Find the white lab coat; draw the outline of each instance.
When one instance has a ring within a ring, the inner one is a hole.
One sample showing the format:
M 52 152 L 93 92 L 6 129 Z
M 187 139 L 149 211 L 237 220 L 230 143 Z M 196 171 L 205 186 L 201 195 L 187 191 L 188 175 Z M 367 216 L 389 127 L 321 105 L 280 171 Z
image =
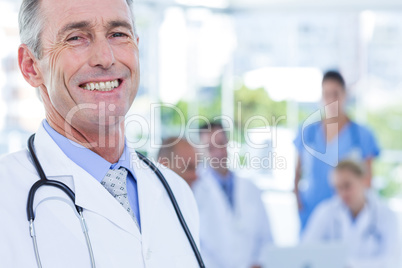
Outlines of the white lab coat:
M 272 245 L 272 238 L 269 221 L 261 197 L 261 193 L 251 181 L 234 176 L 234 211 L 230 206 L 228 199 L 220 186 L 209 170 L 202 170 L 198 180 L 193 187 L 193 191 L 198 205 L 200 216 L 200 237 L 201 249 L 205 263 L 207 268 L 248 268 L 255 264 L 262 262 L 264 257 L 262 254 L 264 248 Z
M 134 150 L 131 155 L 138 187 L 138 193 L 141 224 L 141 233 L 130 216 L 119 203 L 97 180 L 67 157 L 41 126 L 36 135 L 34 148 L 48 178 L 66 183 L 76 193 L 76 204 L 83 208 L 97 268 L 155 267 L 178 267 L 182 268 L 197 267 L 197 261 L 185 234 L 178 220 L 165 189 L 154 173 L 138 158 Z M 36 261 L 27 222 L 26 207 L 29 188 L 39 179 L 26 150 L 3 156 L 0 161 L 0 267 L 19 267 L 23 268 L 36 267 Z M 37 191 L 34 205 L 36 212 L 35 224 L 41 261 L 44 267 L 90 267 L 90 261 L 84 235 L 70 199 L 60 190 L 50 187 L 43 187 Z M 165 168 L 161 168 L 174 193 L 195 240 L 199 241 L 199 221 L 196 203 L 190 189 L 184 181 L 173 172 Z
M 312 216 L 302 237 L 302 243 L 333 242 L 339 242 L 347 245 L 348 251 L 348 267 L 359 268 L 393 268 L 398 267 L 399 243 L 399 236 L 397 220 L 395 215 L 373 193 L 368 192 L 366 195 L 368 201 L 366 205 L 353 223 L 353 221 L 349 210 L 337 196 L 325 201 L 317 207 Z

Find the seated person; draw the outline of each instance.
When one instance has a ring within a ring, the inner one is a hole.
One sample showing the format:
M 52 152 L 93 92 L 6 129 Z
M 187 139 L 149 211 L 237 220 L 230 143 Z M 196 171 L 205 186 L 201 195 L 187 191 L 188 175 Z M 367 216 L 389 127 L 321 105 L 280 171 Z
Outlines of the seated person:
M 399 251 L 398 231 L 397 220 L 395 216 L 386 205 L 384 205 L 374 193 L 368 191 L 365 182 L 365 173 L 361 166 L 354 162 L 350 161 L 341 161 L 332 173 L 331 181 L 336 191 L 336 196 L 328 200 L 323 202 L 317 207 L 308 223 L 302 238 L 302 243 L 333 242 L 340 242 L 345 244 L 348 248 L 348 267 L 364 268 L 369 267 L 384 268 L 388 267 L 392 268 L 397 267 Z

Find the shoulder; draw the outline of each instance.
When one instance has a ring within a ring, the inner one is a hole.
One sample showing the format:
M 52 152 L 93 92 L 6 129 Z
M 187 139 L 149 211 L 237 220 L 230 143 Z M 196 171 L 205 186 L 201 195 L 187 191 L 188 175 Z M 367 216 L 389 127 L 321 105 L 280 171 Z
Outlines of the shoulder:
M 0 167 L 7 166 L 8 163 L 22 163 L 28 158 L 28 154 L 27 150 L 21 150 L 16 152 L 2 155 L 0 157 Z
M 14 217 L 20 218 L 19 217 L 24 214 L 20 213 L 25 210 L 26 202 L 29 191 L 32 185 L 39 179 L 35 169 L 30 161 L 26 149 L 21 151 L 5 155 L 0 157 L 0 208 L 1 214 L 4 213 L 9 214 L 8 218 L 12 221 L 16 219 Z M 12 196 L 15 198 L 15 202 L 10 202 L 9 197 Z
M 300 125 L 297 132 L 296 136 L 293 142 L 299 152 L 302 150 L 303 146 L 304 143 L 311 144 L 313 144 L 315 141 L 317 133 L 318 132 L 321 125 L 321 121 L 320 121 L 305 125 Z
M 374 208 L 379 215 L 378 215 L 380 219 L 385 219 L 388 221 L 397 221 L 396 214 L 391 210 L 389 206 L 381 197 L 374 193 L 368 193 L 368 197 L 371 203 L 372 202 L 374 206 Z
M 380 152 L 380 148 L 377 141 L 373 131 L 369 128 L 369 127 L 358 124 L 359 123 L 352 122 L 352 124 L 350 130 L 351 134 L 358 137 L 363 154 L 364 159 L 365 158 L 378 156 Z
M 374 131 L 368 126 L 364 125 L 354 122 L 353 121 L 351 127 L 352 125 L 351 131 L 353 131 L 353 128 L 357 129 L 359 135 L 364 138 L 370 138 L 374 137 Z
M 207 168 L 201 167 L 197 167 L 197 179 L 194 184 L 192 188 L 195 194 L 198 192 L 203 191 L 209 191 L 210 187 L 214 188 L 219 186 L 218 185 L 215 181 L 213 175 L 209 169 Z
M 263 210 L 265 213 L 265 208 L 263 196 L 263 191 L 250 179 L 235 176 L 234 187 L 236 193 L 237 191 L 236 197 L 239 203 L 243 203 L 246 210 L 258 211 L 256 213 L 260 213 L 262 208 L 264 208 Z
M 211 204 L 213 204 L 213 200 L 215 201 L 220 199 L 221 194 L 220 192 L 218 183 L 214 179 L 210 173 L 204 170 L 197 169 L 197 179 L 192 186 L 192 190 L 194 194 L 200 212 L 205 211 L 205 207 L 210 208 Z
M 239 188 L 247 190 L 248 193 L 261 194 L 261 190 L 257 187 L 253 181 L 249 179 L 235 175 L 234 176 L 234 181 L 235 187 L 238 186 Z
M 18 175 L 13 178 L 20 178 L 24 173 L 26 178 L 30 174 L 36 177 L 36 172 L 34 167 L 29 159 L 27 150 L 20 150 L 20 151 L 4 155 L 0 157 L 0 180 L 4 182 L 4 180 L 9 179 L 13 174 Z
M 314 210 L 312 215 L 325 217 L 335 213 L 335 210 L 341 206 L 341 202 L 339 198 L 336 196 L 333 197 L 322 201 Z
M 334 198 L 332 198 L 321 202 L 313 211 L 310 218 L 309 218 L 307 223 L 307 227 L 304 233 L 304 237 L 303 240 L 307 241 L 310 239 L 308 238 L 312 233 L 316 234 L 324 230 L 328 227 L 327 223 L 332 219 L 332 214 L 333 216 L 336 212 L 337 214 L 338 201 Z
M 317 121 L 312 123 L 304 125 L 305 124 L 300 124 L 298 127 L 298 135 L 306 134 L 306 132 L 311 131 L 315 131 L 320 127 L 322 122 L 321 121 Z

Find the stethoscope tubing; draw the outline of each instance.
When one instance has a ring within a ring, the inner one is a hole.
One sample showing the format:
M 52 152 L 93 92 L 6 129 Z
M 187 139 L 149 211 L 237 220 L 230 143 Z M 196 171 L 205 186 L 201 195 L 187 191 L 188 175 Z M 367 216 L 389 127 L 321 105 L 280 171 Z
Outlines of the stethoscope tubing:
M 34 224 L 35 216 L 33 207 L 34 199 L 36 192 L 40 187 L 44 186 L 48 186 L 55 187 L 61 190 L 70 198 L 74 205 L 77 211 L 80 216 L 80 222 L 83 232 L 85 236 L 87 246 L 90 257 L 91 265 L 92 268 L 96 268 L 91 242 L 89 238 L 88 231 L 83 214 L 83 208 L 75 204 L 75 194 L 68 186 L 61 182 L 53 180 L 48 180 L 44 171 L 36 155 L 34 148 L 34 140 L 35 134 L 32 134 L 28 140 L 28 150 L 31 157 L 34 163 L 35 168 L 41 180 L 36 181 L 31 188 L 28 195 L 27 206 L 27 216 L 29 223 L 29 229 L 31 238 L 32 238 L 35 255 L 38 268 L 42 268 L 37 242 L 35 229 Z
M 177 216 L 184 231 L 192 248 L 199 265 L 201 268 L 205 268 L 205 264 L 203 262 L 201 255 L 195 242 L 190 231 L 182 214 L 178 204 L 174 195 L 168 183 L 163 175 L 157 167 L 147 158 L 143 155 L 141 153 L 137 152 L 138 157 L 148 165 L 154 172 L 160 180 L 163 185 L 165 188 L 168 194 Z

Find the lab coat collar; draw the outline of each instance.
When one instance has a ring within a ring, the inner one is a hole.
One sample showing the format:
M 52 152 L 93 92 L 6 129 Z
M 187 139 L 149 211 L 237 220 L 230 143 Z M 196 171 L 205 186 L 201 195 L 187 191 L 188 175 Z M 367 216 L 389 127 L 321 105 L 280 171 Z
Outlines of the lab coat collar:
M 347 221 L 349 225 L 354 227 L 355 232 L 359 232 L 366 229 L 365 226 L 371 223 L 370 220 L 371 222 L 373 215 L 375 209 L 376 211 L 376 202 L 372 196 L 367 192 L 366 195 L 366 202 L 364 206 L 355 219 L 352 218 L 352 214 L 349 208 L 343 203 L 339 197 L 337 197 L 339 203 L 342 209 L 343 213 L 343 219 Z
M 231 206 L 222 187 L 218 181 L 214 176 L 209 168 L 203 170 L 199 170 L 199 182 L 194 186 L 200 188 L 206 188 L 203 190 L 210 193 L 208 194 L 214 195 L 217 201 L 224 206 L 224 211 L 226 211 L 232 216 L 236 216 L 239 212 L 239 205 L 237 201 L 238 199 L 240 188 L 238 185 L 239 184 L 237 176 L 232 172 L 233 194 L 233 198 L 234 204 L 233 209 Z
M 47 177 L 50 179 L 60 180 L 61 177 L 72 177 L 72 189 L 75 193 L 76 197 L 75 203 L 85 209 L 101 215 L 114 223 L 118 226 L 141 241 L 141 235 L 139 230 L 135 223 L 130 216 L 121 205 L 96 179 L 66 156 L 41 125 L 37 131 L 34 144 L 36 153 Z M 141 214 L 141 219 L 147 221 Z
M 161 183 L 153 171 L 141 160 L 139 158 L 135 150 L 129 146 L 127 146 L 130 156 L 132 168 L 135 172 L 137 183 L 139 206 L 140 213 L 141 217 L 141 228 L 143 243 L 148 243 L 148 239 L 152 238 L 152 229 L 154 225 L 158 224 L 155 219 L 158 215 L 157 214 L 157 205 L 161 202 L 160 200 L 163 195 L 163 187 Z M 163 202 L 170 202 L 170 200 L 168 199 Z M 160 168 L 161 172 L 164 168 Z

